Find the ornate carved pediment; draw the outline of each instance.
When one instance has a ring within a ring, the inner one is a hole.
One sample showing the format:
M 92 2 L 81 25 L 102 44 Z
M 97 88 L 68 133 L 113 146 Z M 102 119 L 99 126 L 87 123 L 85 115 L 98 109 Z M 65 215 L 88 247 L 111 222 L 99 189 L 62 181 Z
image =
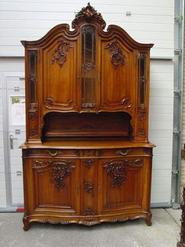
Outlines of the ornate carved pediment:
M 89 2 L 88 5 L 80 10 L 76 15 L 75 18 L 72 22 L 72 27 L 75 28 L 81 23 L 85 22 L 92 23 L 92 22 L 97 23 L 104 29 L 106 25 L 105 21 L 103 20 L 102 15 L 95 10 L 90 4 Z

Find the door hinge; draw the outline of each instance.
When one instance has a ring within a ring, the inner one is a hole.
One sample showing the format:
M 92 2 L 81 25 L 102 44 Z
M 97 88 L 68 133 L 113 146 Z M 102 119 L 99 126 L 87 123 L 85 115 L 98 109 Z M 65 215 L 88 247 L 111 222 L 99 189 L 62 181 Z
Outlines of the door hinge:
M 177 23 L 181 24 L 183 20 L 183 16 L 182 15 L 178 15 L 180 16 L 176 16 L 174 19 L 176 23 L 177 21 Z
M 173 134 L 178 135 L 182 132 L 181 131 L 175 128 L 174 127 Z
M 181 90 L 177 89 L 175 89 L 174 92 L 174 94 L 180 97 L 182 92 Z
M 178 175 L 179 174 L 179 170 L 175 169 L 172 170 L 172 175 Z
M 178 49 L 178 48 L 174 50 L 174 54 L 177 55 L 181 55 L 182 53 L 182 49 Z

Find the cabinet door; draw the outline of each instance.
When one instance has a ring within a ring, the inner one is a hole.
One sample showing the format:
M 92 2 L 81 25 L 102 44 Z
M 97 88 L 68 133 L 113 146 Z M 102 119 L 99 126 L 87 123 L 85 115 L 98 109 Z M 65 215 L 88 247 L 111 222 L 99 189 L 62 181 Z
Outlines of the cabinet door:
M 105 159 L 101 160 L 99 168 L 101 177 L 99 181 L 102 181 L 101 186 L 102 193 L 102 197 L 100 198 L 101 202 L 101 207 L 102 213 L 107 213 L 112 211 L 112 210 L 116 211 L 120 211 L 124 209 L 132 209 L 141 208 L 142 206 L 144 183 L 144 171 L 143 173 L 144 160 L 141 158 L 127 158 L 123 159 Z
M 63 111 L 70 110 L 76 110 L 78 105 L 77 100 L 78 97 L 77 90 L 77 41 L 66 40 L 62 38 L 57 40 L 44 50 L 43 55 L 43 60 L 44 68 L 43 66 L 44 75 L 43 73 L 44 97 L 44 103 L 46 108 L 55 110 L 55 109 Z
M 103 40 L 101 43 L 101 70 L 100 68 L 101 74 L 101 99 L 100 106 L 102 110 L 123 110 L 129 111 L 132 109 L 135 99 L 135 91 L 136 85 L 135 72 L 133 68 L 135 68 L 135 56 L 133 51 L 132 51 L 117 39 L 116 38 L 108 42 Z
M 24 165 L 25 181 L 27 203 L 30 204 L 28 208 L 30 208 L 35 212 L 39 211 L 39 212 L 51 210 L 65 214 L 79 214 L 79 193 L 80 193 L 78 185 L 79 185 L 79 160 L 67 159 L 31 159 L 26 161 L 26 164 Z

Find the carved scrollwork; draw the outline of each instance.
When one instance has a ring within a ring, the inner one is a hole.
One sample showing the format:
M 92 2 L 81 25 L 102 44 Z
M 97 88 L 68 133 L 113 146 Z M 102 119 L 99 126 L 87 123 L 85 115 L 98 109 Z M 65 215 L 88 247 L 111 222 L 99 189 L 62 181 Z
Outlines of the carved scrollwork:
M 84 187 L 84 191 L 87 193 L 89 193 L 93 194 L 94 192 L 94 184 L 92 182 L 84 181 L 84 185 L 83 183 Z
M 84 163 L 85 167 L 90 168 L 93 166 L 94 162 L 94 160 L 92 159 L 88 159 L 84 161 Z
M 90 208 L 86 208 L 84 211 L 84 215 L 86 216 L 91 215 L 95 215 L 96 213 L 96 211 L 94 209 Z
M 128 109 L 132 107 L 132 105 L 129 98 L 124 98 L 121 100 L 121 104 L 125 107 L 124 108 Z
M 133 159 L 127 160 L 129 159 L 124 159 L 122 160 L 114 160 L 105 163 L 104 168 L 106 169 L 107 175 L 109 175 L 112 179 L 112 186 L 114 187 L 118 187 L 120 186 L 126 181 L 127 177 L 127 167 L 129 166 L 138 168 L 143 166 L 143 160 L 141 159 Z
M 67 53 L 69 49 L 71 46 L 70 42 L 62 40 L 61 40 L 58 46 L 55 50 L 53 55 L 52 58 L 51 62 L 54 63 L 56 62 L 57 63 L 62 67 L 63 65 L 66 61 L 67 57 Z
M 84 22 L 82 21 L 91 22 L 93 20 L 99 24 L 100 24 L 103 29 L 105 28 L 106 24 L 102 17 L 102 15 L 95 10 L 90 4 L 89 2 L 88 5 L 80 10 L 76 15 L 75 18 L 72 22 L 72 27 L 74 28 L 80 24 L 78 23 Z
M 116 41 L 111 41 L 113 42 L 109 42 L 105 47 L 105 48 L 110 50 L 111 56 L 111 63 L 115 66 L 113 67 L 118 67 L 120 65 L 124 65 L 125 63 L 125 54 L 124 56 L 120 46 L 119 47 L 119 43 Z
M 95 64 L 91 63 L 86 63 L 82 65 L 82 67 L 85 72 L 88 71 L 89 71 L 95 68 Z
M 54 103 L 54 99 L 51 97 L 47 97 L 45 100 L 45 105 L 49 107 L 53 106 Z
M 39 169 L 49 167 L 47 166 L 51 165 L 51 161 L 47 160 L 42 161 L 38 160 L 34 160 L 32 164 L 32 168 L 35 169 Z

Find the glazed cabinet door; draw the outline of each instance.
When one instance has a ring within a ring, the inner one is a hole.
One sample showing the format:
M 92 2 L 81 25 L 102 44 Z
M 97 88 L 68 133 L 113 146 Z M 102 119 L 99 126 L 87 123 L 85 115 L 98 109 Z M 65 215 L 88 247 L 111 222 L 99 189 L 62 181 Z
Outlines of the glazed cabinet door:
M 101 64 L 100 68 L 101 74 L 101 87 L 100 91 L 101 95 L 100 100 L 101 100 L 100 105 L 101 110 L 122 110 L 130 112 L 132 109 L 135 102 L 135 81 L 136 83 L 134 67 L 136 57 L 133 50 L 132 52 L 128 47 L 123 45 L 117 38 L 108 41 L 103 39 L 101 42 Z M 129 89 L 132 88 L 132 90 Z
M 49 46 L 44 49 L 43 54 L 43 69 L 44 73 L 43 74 L 44 104 L 46 109 L 65 111 L 70 110 L 77 110 L 78 106 L 78 101 L 77 78 L 78 62 L 77 60 L 78 40 L 69 40 L 61 38 L 52 42 Z
M 144 181 L 145 181 L 144 164 L 144 158 L 130 158 L 118 159 L 105 159 L 101 160 L 99 168 L 100 177 L 100 181 L 102 181 L 101 187 L 102 193 L 102 197 L 100 198 L 101 202 L 101 209 L 103 214 L 105 213 L 121 211 L 127 209 L 137 209 L 141 208 L 144 202 L 143 201 Z
M 79 179 L 79 160 L 69 159 L 24 159 L 24 173 L 25 195 L 26 203 L 28 204 L 26 208 L 35 213 L 39 212 L 50 211 L 60 212 L 60 213 L 69 215 L 70 214 L 74 215 L 79 213 L 79 200 L 80 196 Z

